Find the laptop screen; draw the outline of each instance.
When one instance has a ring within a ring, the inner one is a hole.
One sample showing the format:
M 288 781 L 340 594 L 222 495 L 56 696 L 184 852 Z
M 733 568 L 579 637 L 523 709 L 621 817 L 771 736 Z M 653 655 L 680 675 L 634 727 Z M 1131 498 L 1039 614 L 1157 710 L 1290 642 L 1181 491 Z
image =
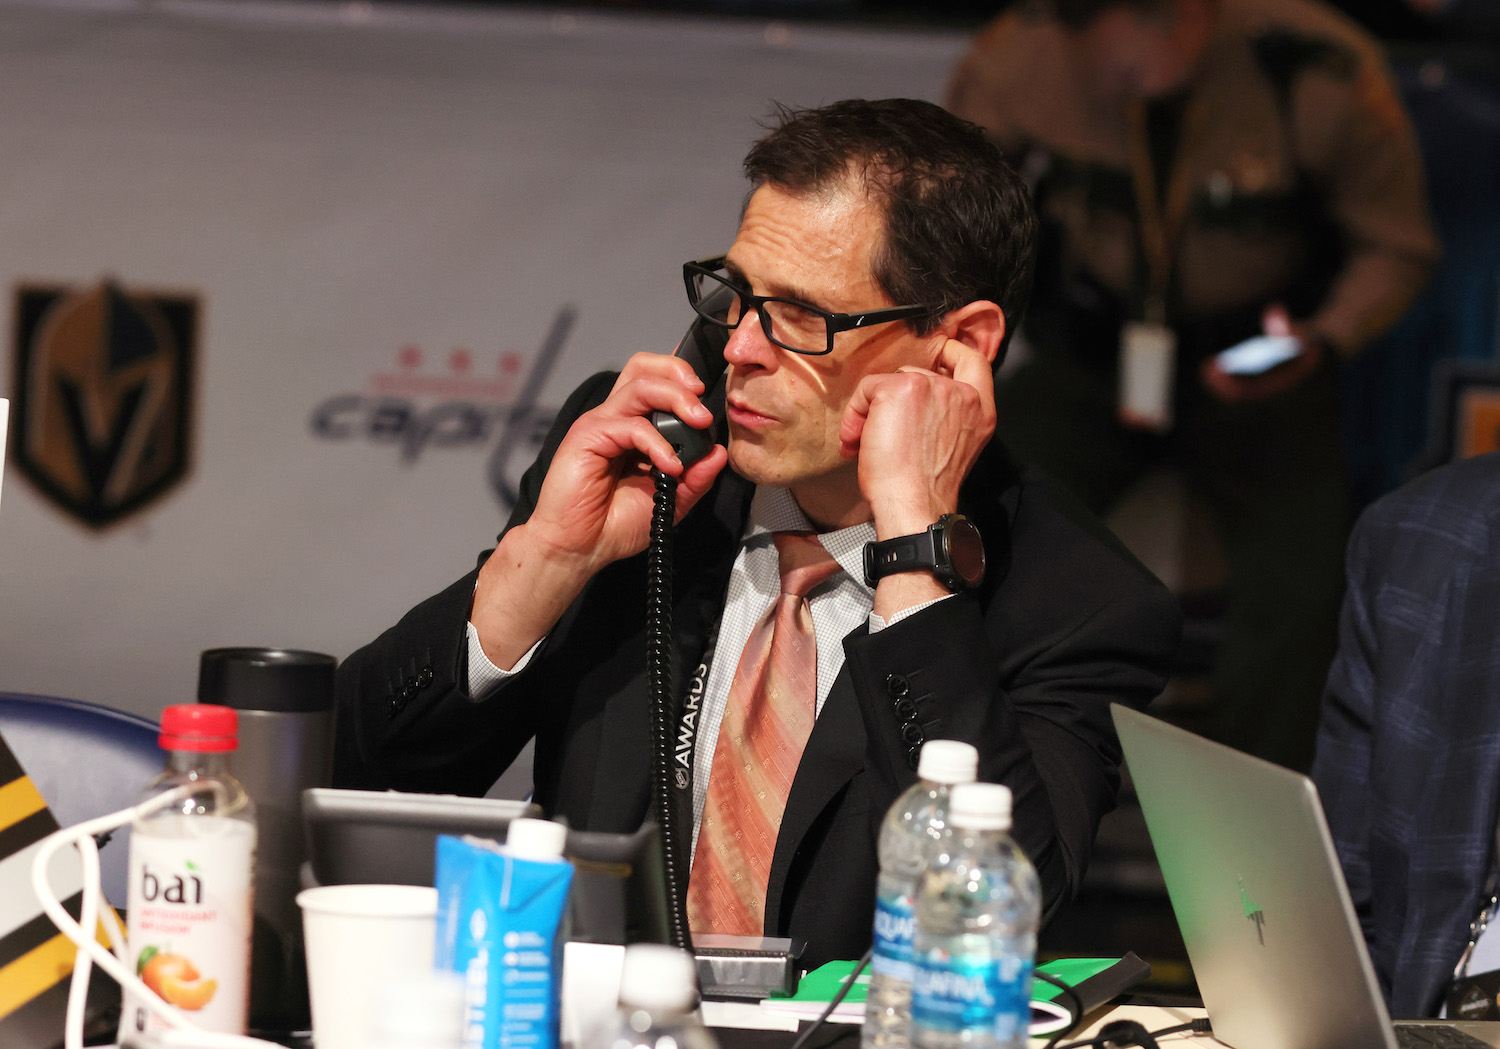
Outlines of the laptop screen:
M 1207 740 L 1116 704 L 1112 710 L 1131 776 L 1215 1037 L 1237 1049 L 1394 1049 L 1395 1040 L 1313 783 L 1305 776 Z

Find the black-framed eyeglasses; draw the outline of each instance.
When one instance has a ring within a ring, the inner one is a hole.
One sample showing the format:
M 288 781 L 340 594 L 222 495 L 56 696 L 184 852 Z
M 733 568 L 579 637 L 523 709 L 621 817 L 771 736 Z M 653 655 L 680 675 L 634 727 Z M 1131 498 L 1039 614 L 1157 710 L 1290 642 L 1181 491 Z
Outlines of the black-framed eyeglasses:
M 730 278 L 724 271 L 726 255 L 684 263 L 683 274 L 689 300 L 696 312 L 711 323 L 730 329 L 736 328 L 747 312 L 754 310 L 759 316 L 764 334 L 773 344 L 793 352 L 808 355 L 824 355 L 832 352 L 835 333 L 846 330 L 921 316 L 933 311 L 930 306 L 901 306 L 875 309 L 858 313 L 833 313 L 793 299 L 756 295 Z

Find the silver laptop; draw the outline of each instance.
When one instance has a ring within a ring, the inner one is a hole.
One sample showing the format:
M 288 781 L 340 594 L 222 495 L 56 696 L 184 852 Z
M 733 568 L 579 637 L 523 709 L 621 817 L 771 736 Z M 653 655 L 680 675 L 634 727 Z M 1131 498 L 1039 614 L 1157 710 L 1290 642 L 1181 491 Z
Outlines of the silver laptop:
M 1309 778 L 1202 738 L 1116 704 L 1111 709 L 1133 781 L 1215 1038 L 1237 1049 L 1391 1049 L 1462 1033 L 1500 1047 L 1500 1023 L 1423 1021 L 1402 1024 L 1400 1041 L 1387 1013 L 1314 786 Z

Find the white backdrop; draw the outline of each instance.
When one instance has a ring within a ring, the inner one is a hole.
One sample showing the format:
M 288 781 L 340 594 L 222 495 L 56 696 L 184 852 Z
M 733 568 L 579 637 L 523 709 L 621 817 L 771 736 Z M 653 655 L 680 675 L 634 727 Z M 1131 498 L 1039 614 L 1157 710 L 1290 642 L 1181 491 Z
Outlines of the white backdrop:
M 773 99 L 804 106 L 857 96 L 939 97 L 962 36 L 512 9 L 497 12 L 360 5 L 157 2 L 151 3 L 0 3 L 0 268 L 5 332 L 12 333 L 16 285 L 42 282 L 88 287 L 110 276 L 126 288 L 198 295 L 201 305 L 191 473 L 179 486 L 130 519 L 96 531 L 61 513 L 8 464 L 0 523 L 0 689 L 72 696 L 149 715 L 194 695 L 199 651 L 229 644 L 312 648 L 343 657 L 470 567 L 506 517 L 489 476 L 491 455 L 561 308 L 572 304 L 577 317 L 537 391 L 534 419 L 555 408 L 582 377 L 642 349 L 669 350 L 689 319 L 678 266 L 728 246 L 744 189 L 737 166 Z M 509 468 L 516 477 L 531 451 L 522 446 Z M 15 396 L 7 360 L 0 395 Z

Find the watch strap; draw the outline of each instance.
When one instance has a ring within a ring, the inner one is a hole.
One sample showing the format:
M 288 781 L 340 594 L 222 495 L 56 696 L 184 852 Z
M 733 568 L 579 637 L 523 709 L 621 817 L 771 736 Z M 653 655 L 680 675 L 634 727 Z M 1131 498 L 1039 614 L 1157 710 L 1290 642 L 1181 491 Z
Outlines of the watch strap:
M 908 571 L 934 568 L 938 563 L 934 532 L 930 529 L 921 533 L 896 537 L 866 544 L 864 554 L 864 571 L 866 584 L 873 587 L 882 577 Z

